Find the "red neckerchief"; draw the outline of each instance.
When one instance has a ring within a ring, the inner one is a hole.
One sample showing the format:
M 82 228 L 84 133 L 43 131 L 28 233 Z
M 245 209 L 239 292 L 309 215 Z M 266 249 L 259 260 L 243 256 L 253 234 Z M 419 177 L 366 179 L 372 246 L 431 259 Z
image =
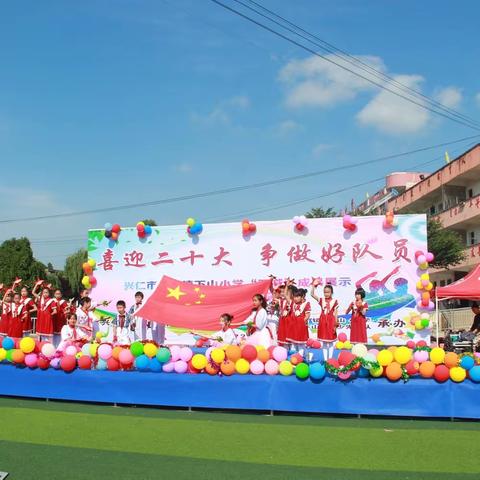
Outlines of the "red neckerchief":
M 73 339 L 76 340 L 77 338 L 77 336 L 76 327 L 73 327 L 70 325 L 67 326 L 72 330 L 73 335 Z
M 119 313 L 119 317 L 118 315 L 120 322 L 120 328 L 123 329 L 124 327 L 125 320 L 126 316 L 125 314 L 121 315 Z

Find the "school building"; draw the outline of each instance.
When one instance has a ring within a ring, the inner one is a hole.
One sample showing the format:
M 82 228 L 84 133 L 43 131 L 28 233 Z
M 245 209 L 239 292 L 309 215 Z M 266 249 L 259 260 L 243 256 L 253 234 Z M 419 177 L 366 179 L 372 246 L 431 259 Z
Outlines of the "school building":
M 434 173 L 397 172 L 387 176 L 385 187 L 356 208 L 354 212 L 368 214 L 382 214 L 390 210 L 396 213 L 425 213 L 440 220 L 444 228 L 453 230 L 461 235 L 465 246 L 465 259 L 462 263 L 452 267 L 448 270 L 436 270 L 431 273 L 432 279 L 441 287 L 462 277 L 480 262 L 480 143 L 448 162 Z

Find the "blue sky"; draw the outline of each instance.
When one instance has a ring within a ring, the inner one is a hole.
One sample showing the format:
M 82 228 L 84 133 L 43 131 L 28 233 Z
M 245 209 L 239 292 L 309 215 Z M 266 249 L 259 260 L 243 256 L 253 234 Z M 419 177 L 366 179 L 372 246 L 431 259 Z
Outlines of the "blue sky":
M 43 2 L 27 0 L 20 2 L 2 2 L 0 9 L 0 220 L 140 202 L 267 180 L 375 158 L 475 134 L 473 130 L 430 114 L 379 90 L 216 6 L 208 0 L 89 0 L 78 2 L 63 0 Z M 413 87 L 474 118 L 480 119 L 480 94 L 478 24 L 480 4 L 474 0 L 455 4 L 449 1 L 373 1 L 259 0 L 266 6 L 321 37 Z M 62 266 L 66 256 L 84 243 L 85 231 L 111 221 L 130 226 L 143 217 L 154 217 L 159 224 L 178 224 L 191 215 L 203 221 L 219 218 L 242 219 L 245 212 L 323 194 L 429 161 L 444 153 L 439 150 L 267 188 L 156 207 L 56 220 L 1 224 L 0 240 L 23 234 L 31 238 L 37 258 Z M 289 218 L 314 206 L 344 208 L 353 196 L 359 202 L 383 184 L 377 183 L 299 205 L 255 215 L 251 220 Z M 463 149 L 461 144 L 450 149 L 454 153 Z M 442 159 L 429 167 L 440 167 Z

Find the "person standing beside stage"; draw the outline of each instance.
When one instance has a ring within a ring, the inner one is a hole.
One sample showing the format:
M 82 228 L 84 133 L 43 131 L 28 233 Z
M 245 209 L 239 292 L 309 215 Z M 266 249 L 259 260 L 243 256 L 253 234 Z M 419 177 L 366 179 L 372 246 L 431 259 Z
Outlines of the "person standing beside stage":
M 345 314 L 352 312 L 350 328 L 350 343 L 360 343 L 367 344 L 367 326 L 366 313 L 368 309 L 368 304 L 363 301 L 365 297 L 365 290 L 362 288 L 357 288 L 355 292 L 355 302 L 351 302 Z
M 320 304 L 321 311 L 318 323 L 317 338 L 323 342 L 323 350 L 324 360 L 326 360 L 333 357 L 334 343 L 337 338 L 337 334 L 336 330 L 338 326 L 338 301 L 333 299 L 333 286 L 330 284 L 325 285 L 323 290 L 324 296 L 322 299 L 315 294 L 315 290 L 319 285 L 320 283 L 318 279 L 313 279 L 311 287 L 311 296 Z

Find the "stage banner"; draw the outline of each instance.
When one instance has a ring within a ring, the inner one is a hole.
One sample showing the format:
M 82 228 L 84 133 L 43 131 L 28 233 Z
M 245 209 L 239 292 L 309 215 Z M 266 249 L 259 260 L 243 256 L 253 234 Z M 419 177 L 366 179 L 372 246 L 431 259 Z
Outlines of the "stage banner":
M 344 313 L 353 300 L 356 287 L 361 286 L 367 291 L 365 300 L 368 304 L 368 339 L 370 344 L 403 344 L 412 339 L 429 341 L 430 329 L 415 329 L 414 322 L 420 319 L 416 307 L 419 295 L 415 288 L 421 272 L 415 262 L 415 251 L 427 252 L 425 215 L 396 215 L 397 227 L 387 229 L 383 227 L 384 216 L 358 217 L 357 230 L 353 232 L 343 229 L 342 218 L 309 219 L 307 227 L 299 233 L 291 220 L 256 222 L 256 232 L 248 236 L 242 235 L 242 222 L 232 223 L 204 224 L 202 234 L 190 236 L 185 225 L 152 227 L 152 234 L 139 239 L 136 228 L 122 228 L 117 241 L 106 238 L 104 230 L 90 230 L 88 236 L 88 254 L 98 263 L 94 275 L 98 283 L 92 290 L 91 295 L 95 302 L 111 301 L 104 314 L 114 313 L 116 300 L 125 300 L 128 306 L 133 304 L 136 290 L 143 292 L 147 300 L 164 275 L 177 280 L 191 282 L 201 287 L 208 285 L 227 286 L 242 285 L 266 279 L 271 275 L 275 276 L 274 286 L 282 284 L 287 277 L 295 279 L 296 285 L 309 291 L 312 277 L 321 279 L 316 295 L 322 296 L 323 285 L 330 284 L 334 287 L 334 296 L 339 302 L 339 329 L 349 336 L 350 316 Z M 320 306 L 308 295 L 312 308 L 312 317 L 309 324 L 311 337 L 315 337 Z M 168 328 L 167 338 L 188 343 L 188 334 L 180 328 Z M 245 298 L 247 305 L 252 299 Z

